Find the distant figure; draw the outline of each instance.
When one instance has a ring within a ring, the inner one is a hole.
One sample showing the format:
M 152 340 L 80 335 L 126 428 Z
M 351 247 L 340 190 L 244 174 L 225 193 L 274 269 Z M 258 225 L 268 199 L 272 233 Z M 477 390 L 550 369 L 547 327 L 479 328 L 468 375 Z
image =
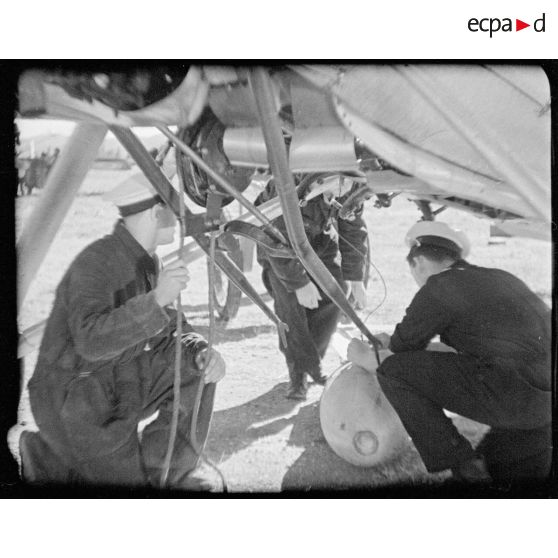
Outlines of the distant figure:
M 30 195 L 35 188 L 42 188 L 45 184 L 49 169 L 47 155 L 44 151 L 40 157 L 32 159 L 23 177 L 21 190 L 23 195 Z
M 25 166 L 25 170 L 20 170 L 18 184 L 18 194 L 25 195 L 30 195 L 35 188 L 42 189 L 44 186 L 50 170 L 56 161 L 60 152 L 60 148 L 55 148 L 52 154 L 43 151 L 40 157 L 31 159 L 28 165 Z
M 16 195 L 21 196 L 25 195 L 25 176 L 28 169 L 30 165 L 30 161 L 26 159 L 17 157 L 16 162 L 16 166 L 18 173 L 18 181 Z

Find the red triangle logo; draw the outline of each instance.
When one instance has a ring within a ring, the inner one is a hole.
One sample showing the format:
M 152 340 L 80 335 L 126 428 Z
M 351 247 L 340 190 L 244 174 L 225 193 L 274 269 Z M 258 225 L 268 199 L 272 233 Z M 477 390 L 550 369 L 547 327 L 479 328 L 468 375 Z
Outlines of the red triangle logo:
M 523 20 L 516 19 L 516 31 L 519 31 L 526 28 L 530 26 L 531 25 L 522 21 Z

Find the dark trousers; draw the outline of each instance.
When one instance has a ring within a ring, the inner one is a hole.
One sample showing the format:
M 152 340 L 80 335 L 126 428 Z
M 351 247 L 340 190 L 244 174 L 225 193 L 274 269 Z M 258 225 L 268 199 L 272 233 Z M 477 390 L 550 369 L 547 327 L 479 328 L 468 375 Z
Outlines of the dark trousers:
M 168 486 L 180 488 L 182 480 L 198 465 L 199 457 L 191 443 L 191 425 L 192 417 L 199 378 L 195 375 L 181 384 L 180 410 L 177 433 L 168 478 Z M 146 426 L 142 434 L 140 448 L 142 458 L 146 473 L 152 484 L 158 486 L 168 445 L 172 412 L 172 396 L 170 388 L 167 394 L 163 394 L 163 400 L 160 405 L 152 404 L 152 408 L 156 407 L 159 411 L 157 419 Z M 196 440 L 199 446 L 198 450 L 203 449 L 208 436 L 213 409 L 216 383 L 205 384 L 202 393 L 196 427 Z
M 275 312 L 279 319 L 286 323 L 289 329 L 286 335 L 287 343 L 286 348 L 279 341 L 279 347 L 285 357 L 289 371 L 290 378 L 293 385 L 297 386 L 303 383 L 307 372 L 312 378 L 320 375 L 321 361 L 324 356 L 332 336 L 336 329 L 340 318 L 340 309 L 320 290 L 322 298 L 317 309 L 307 309 L 299 304 L 295 292 L 288 292 L 272 270 L 264 269 L 262 277 L 265 286 L 274 300 L 274 306 Z M 343 284 L 338 273 L 336 277 L 339 283 Z
M 40 430 L 41 442 L 27 454 L 45 462 L 39 467 L 31 465 L 28 469 L 43 471 L 43 478 L 30 478 L 35 482 L 81 482 L 100 485 L 159 485 L 169 437 L 172 409 L 174 371 L 172 366 L 162 366 L 150 371 L 149 381 L 138 379 L 137 391 L 143 391 L 144 397 L 137 407 L 118 408 L 105 382 L 94 373 L 75 377 L 63 388 L 55 374 L 46 374 L 41 381 L 30 384 L 30 395 L 33 413 Z M 190 443 L 190 429 L 194 400 L 199 379 L 197 374 L 187 372 L 182 375 L 178 429 L 167 486 L 179 488 L 183 478 L 197 466 L 199 457 Z M 215 383 L 204 385 L 197 425 L 197 441 L 202 448 L 208 436 L 215 394 Z M 157 409 L 159 414 L 156 420 L 147 425 L 140 440 L 138 436 L 138 421 L 153 414 Z M 49 473 L 49 461 L 56 470 Z M 23 467 L 25 477 L 25 457 Z
M 428 470 L 434 472 L 454 467 L 473 456 L 474 452 L 469 442 L 458 432 L 453 423 L 444 413 L 444 409 L 493 427 L 494 432 L 520 431 L 529 438 L 529 433 L 547 429 L 551 419 L 551 392 L 535 388 L 524 380 L 520 370 L 506 369 L 483 363 L 474 358 L 454 353 L 430 351 L 412 351 L 393 354 L 383 361 L 377 372 L 379 382 L 386 396 L 400 417 Z M 510 445 L 505 459 L 514 460 L 514 446 Z

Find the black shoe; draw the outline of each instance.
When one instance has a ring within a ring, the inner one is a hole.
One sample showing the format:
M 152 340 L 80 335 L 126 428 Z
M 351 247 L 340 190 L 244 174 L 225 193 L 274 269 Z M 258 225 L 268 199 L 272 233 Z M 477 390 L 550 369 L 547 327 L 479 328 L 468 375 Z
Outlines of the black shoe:
M 465 483 L 471 483 L 488 484 L 492 482 L 492 478 L 488 471 L 485 459 L 481 454 L 466 461 L 451 469 L 454 479 L 457 481 Z
M 312 376 L 311 376 L 313 383 L 323 386 L 326 384 L 328 377 L 320 373 L 318 375 Z
M 294 400 L 305 401 L 307 397 L 307 391 L 306 387 L 302 385 L 294 386 L 291 385 L 287 393 L 286 398 Z

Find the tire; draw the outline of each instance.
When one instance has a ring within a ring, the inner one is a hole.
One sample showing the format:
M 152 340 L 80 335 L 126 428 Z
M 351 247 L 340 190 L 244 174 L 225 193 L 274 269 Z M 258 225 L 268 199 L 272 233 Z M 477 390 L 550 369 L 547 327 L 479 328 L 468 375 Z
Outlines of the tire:
M 370 240 L 368 236 L 366 238 L 366 255 L 364 275 L 363 282 L 367 289 L 370 277 L 370 273 L 371 263 L 370 265 L 371 257 L 371 253 Z
M 223 144 L 223 138 L 225 131 L 225 126 L 208 107 L 194 125 L 178 130 L 178 137 L 196 151 L 199 155 L 210 167 L 214 168 L 234 186 L 237 191 L 242 192 L 249 186 L 254 169 L 250 168 L 238 167 L 231 165 L 224 151 Z M 176 154 L 176 161 L 177 171 L 184 186 L 185 193 L 193 202 L 202 207 L 207 207 L 209 190 L 214 181 L 202 169 L 192 162 L 177 149 Z M 234 201 L 234 197 L 225 194 L 221 202 L 223 207 L 228 205 Z M 224 192 L 217 186 L 218 191 Z
M 239 309 L 242 296 L 242 291 L 236 287 L 222 271 L 215 265 L 215 283 L 212 295 L 214 307 L 221 322 L 227 322 L 233 319 L 237 314 Z M 231 236 L 230 247 L 227 253 L 233 262 L 242 270 L 243 268 L 243 258 L 238 239 Z M 208 279 L 210 262 L 208 258 L 207 262 L 208 268 Z

